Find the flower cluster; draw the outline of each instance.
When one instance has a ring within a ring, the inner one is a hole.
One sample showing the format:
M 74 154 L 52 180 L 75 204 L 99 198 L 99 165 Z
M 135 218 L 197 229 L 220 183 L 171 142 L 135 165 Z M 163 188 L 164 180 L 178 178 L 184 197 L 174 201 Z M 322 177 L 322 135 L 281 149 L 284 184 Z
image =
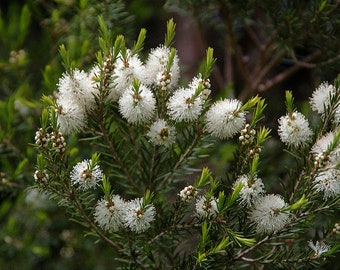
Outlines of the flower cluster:
M 35 144 L 36 146 L 45 150 L 51 149 L 60 154 L 63 154 L 65 150 L 66 146 L 65 138 L 64 137 L 62 133 L 58 131 L 53 131 L 49 133 L 48 131 L 42 128 L 40 128 L 36 131 L 35 138 Z
M 284 210 L 286 204 L 282 198 L 278 195 L 273 194 L 269 194 L 264 196 L 260 198 L 254 203 L 254 207 L 250 213 L 250 219 L 254 224 L 258 233 L 263 233 L 268 234 L 275 233 L 279 231 L 285 227 L 289 222 L 289 212 L 286 210 Z
M 252 144 L 255 138 L 256 133 L 255 129 L 252 128 L 250 124 L 247 123 L 244 128 L 240 131 L 239 141 L 240 141 L 242 145 Z
M 59 81 L 54 110 L 57 115 L 59 131 L 65 135 L 80 132 L 86 129 L 88 116 L 96 106 L 96 99 L 100 96 L 105 97 L 108 102 L 117 102 L 118 108 L 121 115 L 130 125 L 145 125 L 150 129 L 145 135 L 149 137 L 152 144 L 168 147 L 172 146 L 176 140 L 178 126 L 183 122 L 188 123 L 198 123 L 199 119 L 203 120 L 204 130 L 213 136 L 222 139 L 230 138 L 239 132 L 246 123 L 245 112 L 240 101 L 235 99 L 226 99 L 215 102 L 206 113 L 211 87 L 209 78 L 200 73 L 191 80 L 186 88 L 178 84 L 180 75 L 179 62 L 176 50 L 161 45 L 151 50 L 144 64 L 137 53 L 129 49 L 123 50 L 114 57 L 112 47 L 112 54 L 108 55 L 102 67 L 97 64 L 87 73 L 82 70 L 75 69 L 64 73 Z M 101 85 L 99 80 L 104 77 L 108 79 Z
M 63 75 L 58 82 L 58 92 L 56 101 L 55 110 L 58 116 L 57 120 L 58 122 L 60 132 L 66 135 L 76 132 L 82 131 L 86 127 L 87 119 L 87 112 L 90 112 L 93 108 L 95 104 L 95 96 L 98 95 L 98 89 L 96 88 L 91 76 L 84 71 L 76 69 Z
M 47 184 L 48 179 L 49 177 L 46 171 L 47 170 L 42 171 L 38 170 L 36 170 L 34 174 L 34 178 L 37 183 L 46 184 Z
M 113 195 L 108 199 L 103 199 L 99 200 L 95 208 L 95 214 L 94 212 L 95 220 L 99 226 L 105 230 L 111 232 L 115 232 L 124 227 L 130 229 L 131 231 L 139 233 L 147 230 L 151 225 L 150 223 L 154 221 L 155 217 L 155 207 L 151 204 L 144 204 L 144 198 L 137 198 L 127 202 L 122 199 L 119 195 Z
M 340 193 L 340 178 L 339 92 L 335 86 L 324 83 L 317 88 L 310 99 L 311 108 L 320 115 L 321 129 L 309 124 L 308 118 L 294 107 L 291 92 L 286 93 L 287 113 L 278 119 L 278 137 L 294 156 L 298 165 L 297 173 L 291 172 L 283 183 L 289 190 L 282 195 L 266 193 L 262 157 L 271 130 L 261 125 L 265 104 L 263 99 L 257 96 L 243 103 L 239 99 L 225 98 L 213 101 L 209 98 L 211 91 L 209 78 L 213 63 L 212 50 L 207 49 L 207 58 L 200 73 L 192 78 L 187 85 L 181 85 L 178 54 L 169 41 L 153 49 L 143 58 L 139 52 L 142 46 L 139 39 L 134 48 L 126 49 L 124 40 L 117 38 L 116 43 L 107 42 L 109 46 L 98 55 L 97 62 L 88 73 L 82 70 L 68 68 L 58 82 L 56 95 L 49 100 L 50 110 L 43 114 L 42 125 L 35 134 L 36 148 L 40 151 L 37 169 L 34 175 L 37 185 L 61 198 L 67 207 L 78 212 L 75 217 L 85 217 L 85 225 L 105 241 L 126 255 L 130 253 L 143 263 L 151 256 L 154 264 L 158 262 L 153 253 L 144 247 L 151 245 L 157 247 L 176 246 L 184 233 L 202 232 L 197 254 L 193 255 L 197 265 L 204 261 L 213 261 L 216 254 L 244 257 L 256 255 L 255 247 L 268 249 L 268 245 L 281 245 L 276 240 L 296 236 L 296 224 L 301 224 L 320 209 L 312 200 L 324 200 L 324 205 L 331 201 L 333 206 Z M 181 181 L 190 181 L 186 173 L 194 171 L 189 167 L 200 157 L 209 153 L 205 148 L 211 146 L 212 137 L 220 141 L 234 138 L 232 148 L 235 161 L 228 169 L 226 179 L 213 178 L 209 169 L 205 168 L 199 178 L 178 191 Z M 78 162 L 76 155 L 82 143 L 89 142 L 100 153 Z M 327 252 L 329 247 L 322 242 L 308 245 L 314 251 L 313 260 Z M 78 145 L 77 136 L 63 136 L 85 131 Z M 128 233 L 128 245 L 122 241 L 121 235 Z M 259 237 L 264 237 L 262 241 L 252 246 Z M 105 195 L 98 195 L 100 187 Z M 157 215 L 158 223 L 152 228 Z M 70 146 L 66 152 L 66 139 Z M 232 253 L 227 250 L 229 246 L 233 248 Z
M 40 127 L 38 131 L 36 131 L 35 138 L 35 142 L 38 147 L 47 148 L 50 138 L 50 134 L 47 133 L 41 128 Z
M 218 212 L 217 200 L 214 196 L 210 197 L 202 195 L 203 196 L 198 197 L 195 204 L 196 209 L 196 213 L 197 217 L 207 219 L 216 217 L 219 211 Z
M 330 248 L 331 247 L 324 242 L 322 242 L 316 241 L 315 245 L 311 240 L 310 242 L 309 240 L 308 245 L 314 252 L 314 256 L 312 257 L 316 258 L 319 257 L 324 253 L 328 252 Z
M 235 99 L 226 99 L 215 102 L 206 113 L 206 128 L 209 133 L 213 136 L 222 139 L 230 138 L 240 131 L 244 126 L 246 121 L 245 117 L 245 113 L 242 109 L 241 102 Z
M 190 185 L 186 187 L 180 191 L 179 195 L 182 201 L 188 202 L 192 200 L 194 198 L 195 198 L 198 192 L 197 191 L 192 185 Z
M 321 115 L 325 115 L 325 113 L 330 112 L 334 114 L 334 123 L 339 123 L 340 111 L 340 101 L 338 97 L 336 100 L 336 96 L 338 96 L 339 91 L 336 87 L 332 85 L 327 82 L 324 82 L 319 85 L 317 89 L 313 92 L 312 96 L 310 99 L 310 103 L 312 110 L 313 110 Z
M 77 185 L 79 189 L 86 190 L 96 187 L 102 179 L 103 174 L 98 164 L 93 164 L 91 160 L 85 160 L 83 161 L 78 163 L 74 166 L 70 176 L 72 185 Z
M 234 184 L 234 189 L 240 183 L 242 183 L 242 187 L 240 193 L 240 199 L 241 203 L 250 206 L 264 193 L 264 185 L 262 181 L 263 180 L 259 178 L 255 175 L 249 176 L 251 175 L 242 175 L 237 178 L 237 179 Z
M 278 132 L 282 141 L 288 146 L 298 148 L 298 147 L 307 145 L 310 141 L 312 135 L 312 131 L 309 126 L 308 122 L 304 115 L 299 112 L 294 112 L 282 117 L 279 120 L 279 127 Z

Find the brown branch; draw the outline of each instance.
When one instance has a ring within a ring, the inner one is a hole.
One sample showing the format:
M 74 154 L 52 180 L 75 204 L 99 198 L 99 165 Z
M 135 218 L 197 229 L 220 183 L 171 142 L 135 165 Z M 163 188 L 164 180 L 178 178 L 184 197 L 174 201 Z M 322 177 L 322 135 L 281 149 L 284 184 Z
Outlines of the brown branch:
M 120 157 L 114 147 L 109 137 L 103 124 L 104 123 L 100 123 L 100 126 L 101 132 L 97 132 L 97 135 L 101 136 L 104 140 L 107 145 L 108 145 L 113 158 L 118 164 L 122 171 L 126 177 L 127 181 L 128 180 L 135 190 L 139 192 L 139 188 L 135 183 L 132 178 L 129 172 L 126 168 Z
M 200 138 L 202 133 L 201 130 L 198 130 L 195 137 L 192 142 L 190 146 L 188 147 L 186 151 L 177 162 L 173 168 L 171 173 L 168 174 L 159 185 L 161 187 L 170 179 L 175 172 L 182 164 L 192 152 L 195 147 L 199 141 Z
M 299 70 L 303 68 L 301 65 L 293 65 L 293 66 L 289 68 L 277 75 L 273 78 L 268 80 L 263 84 L 259 86 L 258 91 L 259 93 L 263 93 L 271 89 L 279 84 L 295 73 Z M 319 56 L 320 56 L 321 52 L 322 51 L 316 51 L 304 58 L 303 62 L 307 63 L 313 60 Z
M 259 51 L 261 52 L 265 50 L 265 46 L 261 43 L 254 31 L 249 25 L 245 24 L 244 23 L 244 28 L 246 32 L 250 39 L 258 50 Z
M 76 197 L 71 194 L 70 199 L 71 200 L 73 201 L 76 207 L 85 220 L 92 230 L 100 236 L 106 243 L 115 248 L 119 251 L 122 250 L 122 247 L 117 244 L 107 237 L 106 236 L 92 221 L 86 213 L 84 209 L 81 204 Z
M 340 60 L 340 54 L 336 55 L 336 56 L 322 62 L 316 64 L 310 63 L 304 62 L 306 61 L 301 61 L 297 59 L 294 52 L 292 53 L 292 57 L 294 64 L 298 65 L 305 68 L 313 68 L 325 66 L 333 63 L 339 60 Z
M 246 254 L 253 250 L 262 244 L 270 239 L 269 236 L 266 236 L 266 237 L 262 239 L 262 240 L 258 242 L 253 246 L 245 250 L 238 252 L 235 258 L 232 259 L 237 260 L 242 257 Z
M 232 49 L 234 53 L 237 65 L 240 70 L 241 74 L 247 85 L 250 85 L 250 76 L 245 64 L 243 60 L 243 55 L 236 41 L 236 38 L 234 34 L 233 27 L 231 19 L 232 17 L 229 10 L 227 6 L 223 5 L 223 7 L 225 11 L 225 15 L 224 17 L 229 39 L 228 40 Z

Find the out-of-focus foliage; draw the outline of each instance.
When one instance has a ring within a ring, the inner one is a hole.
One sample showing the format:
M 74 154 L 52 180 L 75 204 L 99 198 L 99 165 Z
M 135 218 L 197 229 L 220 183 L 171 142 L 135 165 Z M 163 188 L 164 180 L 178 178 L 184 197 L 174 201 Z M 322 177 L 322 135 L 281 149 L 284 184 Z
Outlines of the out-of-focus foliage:
M 108 256 L 101 248 L 101 244 L 94 246 L 92 240 L 83 238 L 83 231 L 78 228 L 76 224 L 68 222 L 68 218 L 63 215 L 45 195 L 41 195 L 36 190 L 26 189 L 33 184 L 34 161 L 36 157 L 33 148 L 29 145 L 32 141 L 38 124 L 42 106 L 41 99 L 42 93 L 53 94 L 57 82 L 63 69 L 58 50 L 60 44 L 65 44 L 77 65 L 86 66 L 89 61 L 94 61 L 89 56 L 95 57 L 95 53 L 98 49 L 98 15 L 102 14 L 105 21 L 114 33 L 126 33 L 128 38 L 134 31 L 133 25 L 134 19 L 124 1 L 59 1 L 30 0 L 24 1 L 1 1 L 0 6 L 0 229 L 0 269 L 79 269 L 78 261 L 82 261 L 85 269 L 105 269 L 113 265 Z M 95 263 L 93 256 L 100 258 L 101 264 Z
M 315 86 L 319 84 L 320 80 L 331 80 L 336 77 L 340 66 L 340 57 L 338 47 L 340 36 L 340 23 L 339 2 L 335 0 L 292 1 L 288 0 L 270 1 L 264 0 L 260 1 L 246 0 L 248 1 L 218 0 L 209 1 L 203 0 L 167 0 L 167 7 L 176 14 L 185 14 L 192 17 L 198 26 L 199 33 L 203 38 L 199 41 L 215 48 L 218 58 L 218 68 L 215 74 L 216 83 L 221 89 L 232 83 L 234 87 L 234 95 L 243 99 L 257 93 L 265 93 L 272 89 L 281 89 L 295 84 L 299 78 L 300 87 L 294 87 L 295 91 L 301 92 L 302 98 L 306 98 L 308 89 L 304 84 Z

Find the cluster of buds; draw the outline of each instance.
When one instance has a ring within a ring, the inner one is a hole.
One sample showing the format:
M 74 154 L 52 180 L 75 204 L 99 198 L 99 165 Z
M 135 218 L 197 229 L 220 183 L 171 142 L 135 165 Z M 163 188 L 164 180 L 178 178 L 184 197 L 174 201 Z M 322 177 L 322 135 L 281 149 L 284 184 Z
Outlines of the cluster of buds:
M 0 184 L 3 185 L 7 184 L 8 181 L 5 173 L 4 172 L 0 172 Z
M 166 91 L 171 83 L 172 74 L 170 72 L 162 71 L 164 72 L 159 72 L 157 75 L 157 85 L 162 91 Z
M 36 170 L 34 174 L 34 178 L 37 183 L 46 184 L 48 179 L 48 174 L 44 171 Z
M 340 224 L 339 223 L 335 223 L 333 230 L 332 230 L 334 234 L 339 235 L 340 235 Z
M 40 147 L 45 148 L 49 147 L 48 146 L 48 143 L 50 138 L 49 134 L 44 130 L 41 128 L 40 127 L 38 131 L 36 131 L 35 138 L 35 144 Z
M 261 153 L 262 150 L 261 147 L 255 146 L 257 147 L 253 147 L 255 148 L 249 150 L 249 155 L 252 157 L 260 153 Z
M 65 140 L 63 136 L 59 131 L 56 131 L 51 133 L 51 137 L 52 147 L 60 154 L 64 153 L 66 145 L 66 144 Z
M 19 60 L 24 60 L 26 58 L 26 54 L 25 50 L 21 49 L 17 51 L 12 50 L 10 53 L 9 62 L 9 63 L 14 64 L 18 63 L 21 61 Z
M 243 129 L 240 131 L 241 135 L 239 136 L 239 140 L 243 146 L 244 145 L 245 145 L 253 143 L 256 133 L 256 131 L 252 128 L 250 124 L 246 124 L 244 129 Z
M 107 87 L 110 85 L 111 81 L 111 74 L 114 68 L 114 64 L 112 63 L 112 59 L 109 55 L 109 57 L 107 57 L 103 63 L 103 75 L 104 73 L 103 84 L 106 88 Z
M 179 195 L 182 201 L 188 202 L 195 198 L 196 194 L 197 196 L 197 190 L 192 186 L 190 185 L 186 187 L 180 191 Z
M 103 70 L 105 74 L 111 74 L 111 73 L 114 68 L 114 66 L 112 62 L 112 56 L 111 58 L 110 56 L 106 58 L 103 63 Z
M 199 83 L 202 83 L 203 87 L 203 89 L 201 93 L 203 99 L 206 100 L 209 96 L 211 92 L 210 87 L 211 87 L 210 80 L 208 79 L 204 79 L 200 78 L 199 81 Z
M 329 161 L 329 157 L 324 153 L 326 152 L 321 152 L 323 153 L 318 153 L 318 154 L 314 156 L 314 163 L 315 167 L 320 168 L 320 167 L 324 167 L 327 163 Z

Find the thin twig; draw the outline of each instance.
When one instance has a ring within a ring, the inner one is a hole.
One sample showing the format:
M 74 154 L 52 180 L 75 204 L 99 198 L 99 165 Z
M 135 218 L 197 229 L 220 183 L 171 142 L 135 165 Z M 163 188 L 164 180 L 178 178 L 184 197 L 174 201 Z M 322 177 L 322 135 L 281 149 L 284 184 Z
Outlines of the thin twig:
M 258 242 L 253 246 L 243 251 L 238 252 L 238 253 L 234 259 L 235 260 L 237 260 L 242 257 L 246 254 L 250 252 L 265 242 L 269 240 L 269 236 L 266 236 L 266 237 L 262 239 L 262 240 Z
M 69 200 L 73 201 L 76 207 L 79 211 L 82 216 L 93 231 L 97 233 L 103 240 L 111 246 L 115 248 L 119 251 L 122 250 L 122 247 L 117 244 L 107 237 L 106 236 L 92 221 L 88 216 L 85 211 L 81 204 L 75 196 L 71 196 L 71 199 Z
M 293 66 L 289 68 L 277 75 L 273 78 L 269 80 L 263 84 L 259 86 L 258 92 L 261 93 L 263 93 L 271 89 L 280 83 L 285 80 L 293 74 L 297 72 L 299 70 L 303 68 L 302 66 L 298 65 L 293 65 Z M 313 60 L 318 57 L 321 53 L 321 51 L 315 51 L 304 59 L 303 61 L 307 63 Z
M 97 132 L 97 135 L 101 136 L 104 140 L 107 145 L 109 146 L 110 152 L 112 155 L 114 159 L 118 164 L 122 171 L 126 177 L 127 181 L 128 180 L 135 190 L 139 192 L 140 189 L 139 188 L 134 182 L 129 172 L 126 168 L 120 157 L 114 147 L 108 135 L 104 126 L 103 122 L 101 121 L 100 125 L 99 125 L 101 132 Z
M 160 184 L 159 186 L 161 187 L 171 178 L 174 173 L 182 164 L 192 152 L 192 151 L 195 147 L 201 137 L 201 133 L 199 130 L 196 134 L 196 135 L 190 146 L 188 147 L 186 151 L 181 157 L 175 165 L 172 170 L 172 172 L 167 175 Z
M 223 4 L 225 12 L 226 13 L 224 17 L 225 20 L 225 24 L 227 28 L 230 45 L 234 52 L 237 65 L 240 70 L 241 74 L 247 85 L 251 84 L 250 83 L 250 76 L 245 64 L 244 63 L 243 59 L 243 55 L 236 41 L 236 38 L 234 34 L 232 22 L 231 20 L 232 16 L 227 6 Z

